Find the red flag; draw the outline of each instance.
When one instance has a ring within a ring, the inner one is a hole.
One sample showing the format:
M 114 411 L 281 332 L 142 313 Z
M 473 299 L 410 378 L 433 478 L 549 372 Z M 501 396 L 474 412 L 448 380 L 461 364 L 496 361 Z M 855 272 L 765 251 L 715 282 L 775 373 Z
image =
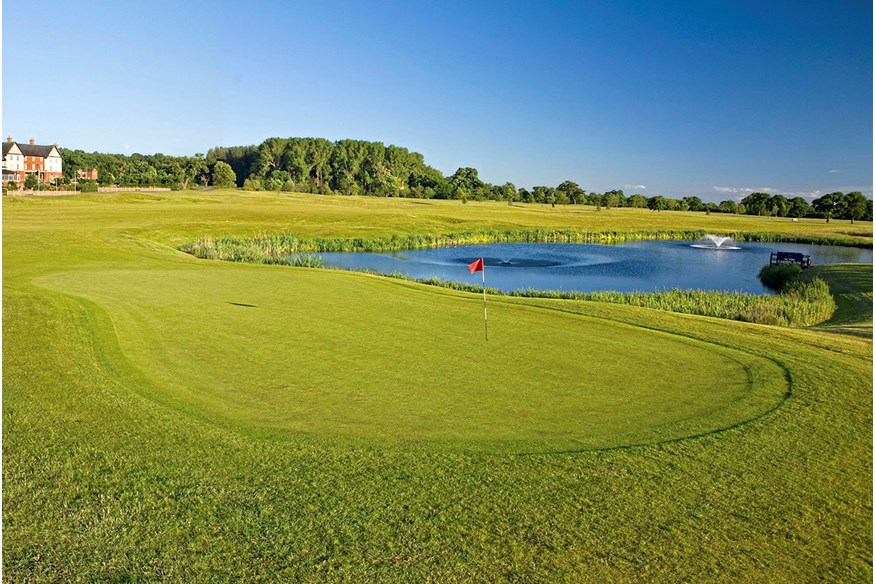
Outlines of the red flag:
M 483 258 L 481 258 L 469 264 L 470 273 L 473 274 L 479 271 L 484 271 L 484 262 Z

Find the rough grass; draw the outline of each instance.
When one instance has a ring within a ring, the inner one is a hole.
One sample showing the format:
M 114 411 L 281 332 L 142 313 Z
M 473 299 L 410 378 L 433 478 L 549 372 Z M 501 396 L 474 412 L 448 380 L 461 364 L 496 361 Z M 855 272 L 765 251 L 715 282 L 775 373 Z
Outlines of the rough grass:
M 872 264 L 836 264 L 815 267 L 807 270 L 802 274 L 802 280 L 821 279 L 827 282 L 836 301 L 837 309 L 832 318 L 823 324 L 822 329 L 868 337 L 873 336 L 873 273 Z
M 541 207 L 217 193 L 180 193 L 145 200 L 123 195 L 4 201 L 3 396 L 3 574 L 5 581 L 658 581 L 868 581 L 872 579 L 872 338 L 825 331 L 769 327 L 596 302 L 504 297 L 497 311 L 526 314 L 543 337 L 529 356 L 532 363 L 562 363 L 585 378 L 612 370 L 620 377 L 644 367 L 661 376 L 705 355 L 743 355 L 737 363 L 771 363 L 789 390 L 777 407 L 727 430 L 642 446 L 529 454 L 460 448 L 423 440 L 409 444 L 347 432 L 345 439 L 320 427 L 307 432 L 273 431 L 258 414 L 263 406 L 248 382 L 228 383 L 223 398 L 181 363 L 173 370 L 189 377 L 171 380 L 153 365 L 178 359 L 139 334 L 152 329 L 153 339 L 187 338 L 174 347 L 199 360 L 213 360 L 216 346 L 242 347 L 237 364 L 260 379 L 277 370 L 272 362 L 249 362 L 246 344 L 275 345 L 274 362 L 294 355 L 312 389 L 331 392 L 343 367 L 317 374 L 314 353 L 359 367 L 363 388 L 400 384 L 414 389 L 436 374 L 429 368 L 369 376 L 406 351 L 443 352 L 470 341 L 460 335 L 430 349 L 431 336 L 396 339 L 397 349 L 351 342 L 327 329 L 291 347 L 271 338 L 272 319 L 258 319 L 260 298 L 308 287 L 299 277 L 344 281 L 337 295 L 325 294 L 320 305 L 361 306 L 366 315 L 381 311 L 404 326 L 426 315 L 419 306 L 434 302 L 462 315 L 470 305 L 480 334 L 480 299 L 469 294 L 362 275 L 281 267 L 231 265 L 192 259 L 174 248 L 204 235 L 243 236 L 286 229 L 308 237 L 350 237 L 488 229 L 572 228 L 693 229 L 829 233 L 837 225 L 684 214 L 550 209 Z M 644 363 L 623 341 L 628 332 L 666 347 L 683 346 Z M 455 366 L 466 373 L 502 361 L 485 343 Z M 575 326 L 611 331 L 609 338 L 569 344 Z M 447 387 L 478 394 L 469 377 Z M 206 330 L 219 321 L 201 353 L 197 332 Z M 316 300 L 288 293 L 289 306 Z M 272 292 L 265 280 L 289 281 Z M 343 413 L 363 411 L 351 400 Z M 225 285 L 239 294 L 224 298 Z M 130 353 L 137 342 L 146 354 Z M 713 347 L 689 354 L 687 347 Z M 234 363 L 215 362 L 230 372 Z

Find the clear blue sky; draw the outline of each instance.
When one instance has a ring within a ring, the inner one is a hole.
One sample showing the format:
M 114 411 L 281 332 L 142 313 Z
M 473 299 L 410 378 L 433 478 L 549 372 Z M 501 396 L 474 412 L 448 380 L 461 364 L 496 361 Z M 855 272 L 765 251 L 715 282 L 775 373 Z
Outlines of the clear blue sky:
M 873 196 L 873 6 L 869 0 L 805 2 L 792 1 L 394 2 L 83 2 L 72 0 L 39 2 L 36 20 L 32 2 L 8 0 L 3 5 L 3 134 L 90 151 L 193 154 L 217 145 L 252 145 L 274 135 L 377 140 L 423 152 L 427 162 L 449 175 L 459 166 L 474 166 L 487 182 L 555 186 L 567 178 L 594 192 L 617 188 L 649 195 L 696 195 L 716 201 L 763 189 L 789 194 L 860 190 Z

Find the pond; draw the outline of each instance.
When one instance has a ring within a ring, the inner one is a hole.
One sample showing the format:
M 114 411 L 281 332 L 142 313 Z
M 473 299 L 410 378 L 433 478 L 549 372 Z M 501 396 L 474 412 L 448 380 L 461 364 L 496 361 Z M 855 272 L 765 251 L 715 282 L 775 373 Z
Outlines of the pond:
M 481 285 L 481 273 L 470 274 L 468 264 L 481 257 L 485 259 L 485 276 L 487 286 L 510 292 L 517 289 L 576 291 L 654 291 L 676 288 L 767 293 L 756 275 L 768 263 L 772 251 L 801 252 L 811 256 L 814 265 L 831 263 L 854 262 L 873 263 L 873 249 L 803 244 L 723 242 L 719 248 L 712 240 L 694 241 L 638 241 L 612 245 L 564 243 L 500 243 L 456 246 L 382 253 L 320 253 L 326 266 L 354 270 L 369 270 L 385 273 L 397 272 L 413 278 L 436 278 Z

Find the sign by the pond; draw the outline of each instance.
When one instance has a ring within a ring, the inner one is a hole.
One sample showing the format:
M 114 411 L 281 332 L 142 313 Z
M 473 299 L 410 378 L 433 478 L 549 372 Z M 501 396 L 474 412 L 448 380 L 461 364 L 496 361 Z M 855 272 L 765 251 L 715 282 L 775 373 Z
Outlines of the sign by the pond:
M 810 267 L 812 264 L 812 260 L 810 256 L 797 252 L 773 252 L 771 255 L 769 264 L 774 265 L 785 264 L 798 265 L 804 268 Z

